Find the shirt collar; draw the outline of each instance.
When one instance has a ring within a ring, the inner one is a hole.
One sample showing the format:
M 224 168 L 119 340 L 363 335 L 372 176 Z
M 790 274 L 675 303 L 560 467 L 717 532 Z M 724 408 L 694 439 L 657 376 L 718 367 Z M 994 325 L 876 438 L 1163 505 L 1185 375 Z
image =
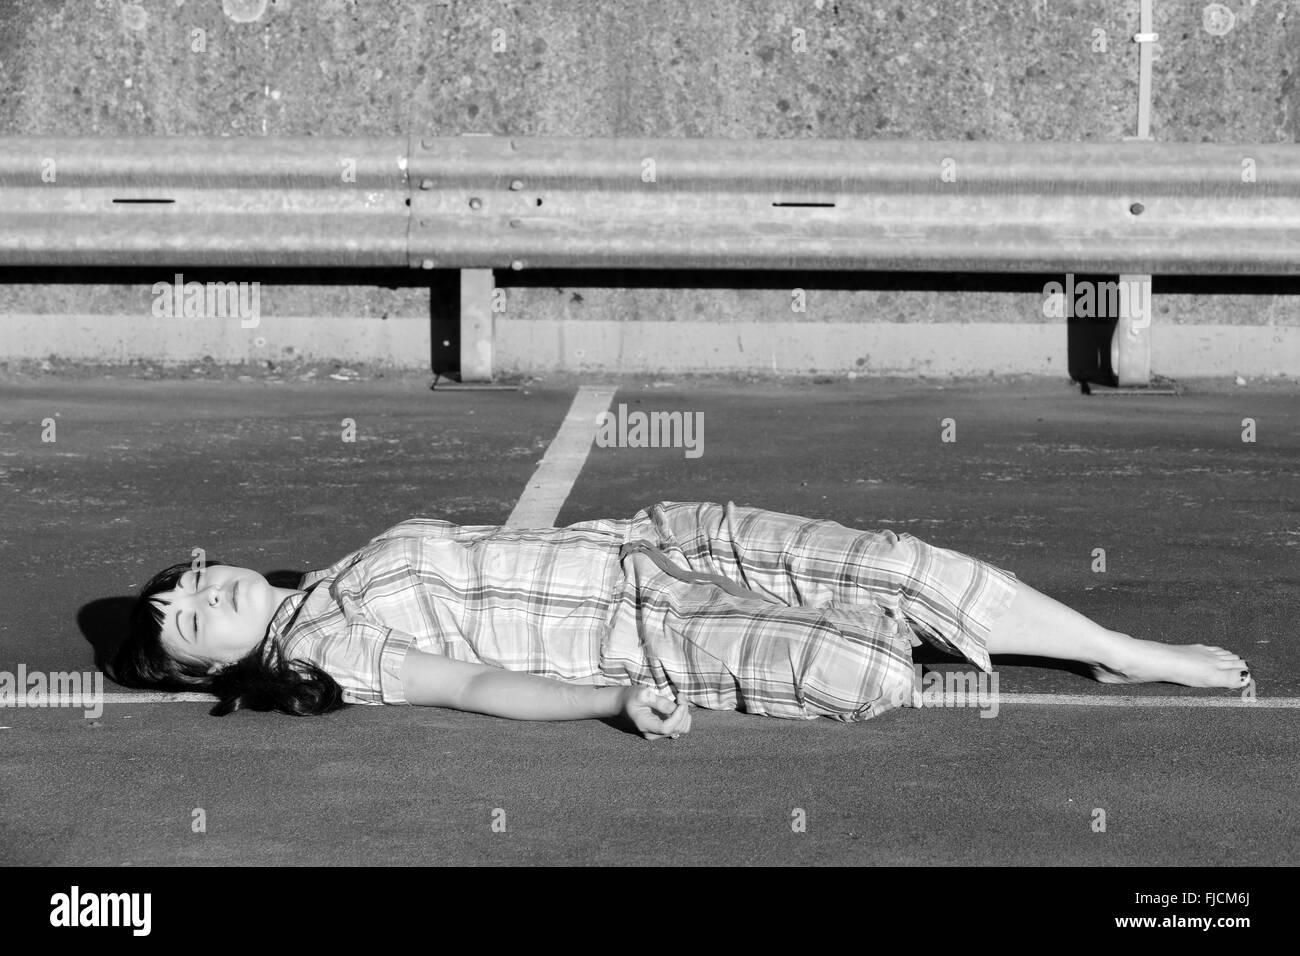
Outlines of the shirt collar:
M 268 628 L 269 632 L 273 637 L 282 639 L 286 634 L 288 628 L 300 609 L 307 596 L 306 592 L 293 593 L 285 599 L 273 615 Z

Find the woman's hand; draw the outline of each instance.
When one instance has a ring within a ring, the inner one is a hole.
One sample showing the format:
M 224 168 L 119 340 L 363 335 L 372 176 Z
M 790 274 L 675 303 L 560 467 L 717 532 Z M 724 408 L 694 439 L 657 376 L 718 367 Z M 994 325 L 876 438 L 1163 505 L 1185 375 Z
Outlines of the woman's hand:
M 689 705 L 685 702 L 674 701 L 672 697 L 658 693 L 654 688 L 646 686 L 633 686 L 622 689 L 621 698 L 621 713 L 646 739 L 655 740 L 667 737 L 677 737 L 690 731 Z

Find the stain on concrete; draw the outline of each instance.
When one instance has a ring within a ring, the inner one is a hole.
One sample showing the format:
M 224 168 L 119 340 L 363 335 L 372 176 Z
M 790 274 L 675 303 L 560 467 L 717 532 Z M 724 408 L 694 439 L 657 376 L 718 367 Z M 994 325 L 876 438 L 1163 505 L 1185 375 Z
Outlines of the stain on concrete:
M 139 31 L 145 29 L 148 19 L 148 14 L 141 5 L 134 3 L 127 3 L 122 5 L 120 12 L 121 21 L 127 28 Z
M 222 0 L 223 12 L 233 21 L 237 23 L 249 23 L 258 21 L 265 12 L 267 5 L 267 0 Z
M 1233 29 L 1236 19 L 1234 13 L 1225 5 L 1218 3 L 1211 3 L 1205 7 L 1202 13 L 1202 20 L 1205 31 L 1213 36 L 1224 36 Z

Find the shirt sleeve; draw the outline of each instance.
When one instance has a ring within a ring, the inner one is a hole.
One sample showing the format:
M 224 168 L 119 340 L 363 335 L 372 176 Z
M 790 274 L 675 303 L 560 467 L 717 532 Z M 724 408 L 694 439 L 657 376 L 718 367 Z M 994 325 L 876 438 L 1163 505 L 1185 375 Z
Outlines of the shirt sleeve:
M 407 652 L 415 644 L 415 638 L 407 632 L 363 621 L 351 621 L 345 629 L 319 639 L 309 654 L 310 658 L 338 682 L 348 703 L 369 704 L 407 704 L 400 675 Z
M 371 540 L 370 544 L 401 538 L 417 538 L 429 540 L 472 541 L 501 531 L 502 527 L 493 525 L 459 525 L 440 519 L 418 517 L 405 520 L 391 527 Z

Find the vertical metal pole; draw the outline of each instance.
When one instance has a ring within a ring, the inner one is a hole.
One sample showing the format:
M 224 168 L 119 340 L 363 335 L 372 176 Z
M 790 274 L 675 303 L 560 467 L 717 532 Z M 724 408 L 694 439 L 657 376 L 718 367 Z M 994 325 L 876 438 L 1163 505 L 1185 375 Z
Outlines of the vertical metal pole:
M 1151 140 L 1150 125 L 1153 50 L 1151 44 L 1158 40 L 1158 34 L 1153 31 L 1153 15 L 1152 0 L 1141 0 L 1139 16 L 1139 33 L 1134 36 L 1134 41 L 1139 44 L 1139 83 L 1138 130 L 1136 140 Z
M 1149 386 L 1151 357 L 1150 326 L 1152 318 L 1151 274 L 1126 274 L 1119 277 L 1120 287 L 1121 314 L 1112 339 L 1111 362 L 1120 386 Z M 1124 139 L 1151 140 L 1150 127 L 1153 51 L 1152 44 L 1159 39 L 1153 28 L 1153 0 L 1141 0 L 1139 16 L 1139 33 L 1133 36 L 1139 47 L 1139 92 L 1137 136 Z
M 490 382 L 493 377 L 493 325 L 492 296 L 494 288 L 494 273 L 492 269 L 462 269 L 460 273 L 460 373 L 462 382 Z

